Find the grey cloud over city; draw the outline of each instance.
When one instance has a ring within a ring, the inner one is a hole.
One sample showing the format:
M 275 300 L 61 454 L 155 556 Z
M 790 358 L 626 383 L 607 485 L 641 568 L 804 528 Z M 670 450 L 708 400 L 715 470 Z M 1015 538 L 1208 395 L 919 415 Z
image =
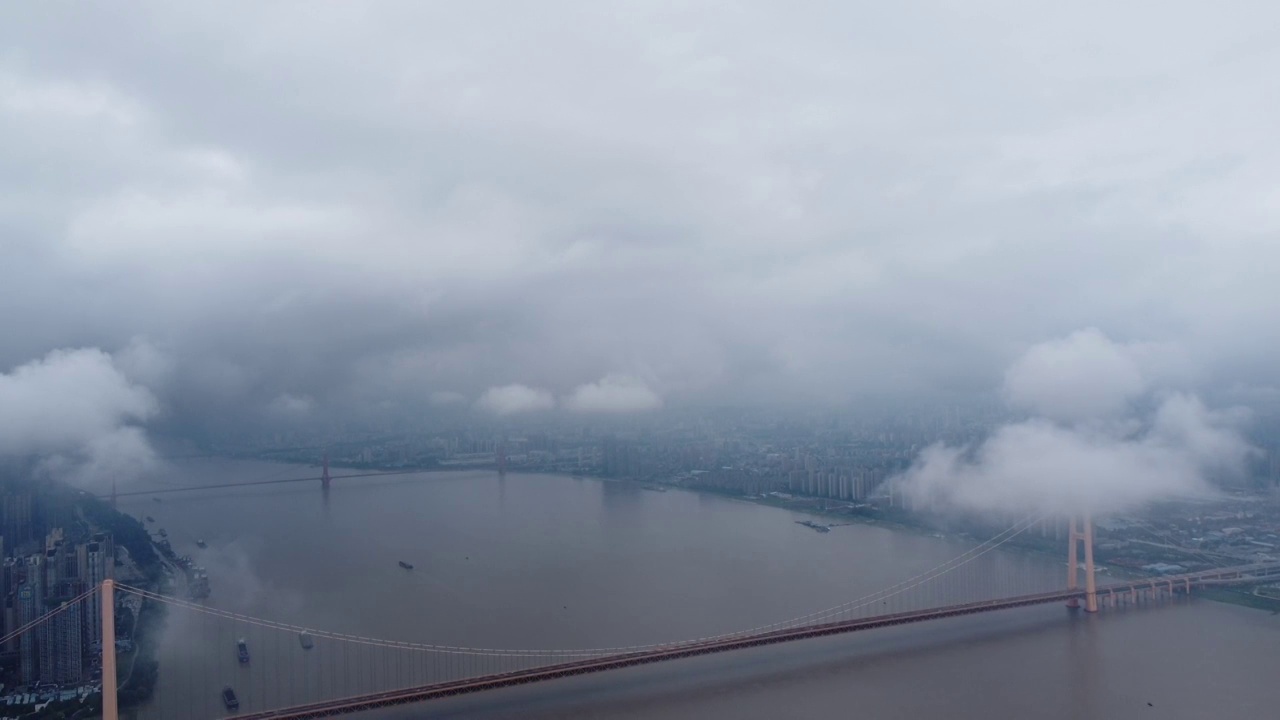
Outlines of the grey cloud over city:
M 482 3 L 288 3 L 11 5 L 0 11 L 0 317 L 0 393 L 20 400 L 50 383 L 76 400 L 57 409 L 76 420 L 41 424 L 55 410 L 0 410 L 31 444 L 98 459 L 146 457 L 131 439 L 143 426 L 221 418 L 280 424 L 352 408 L 483 413 L 498 419 L 545 411 L 594 417 L 706 404 L 852 405 L 869 398 L 969 398 L 1003 389 L 1010 405 L 1036 418 L 995 437 L 981 462 L 1006 462 L 1008 445 L 1131 456 L 1196 437 L 1184 460 L 1196 467 L 1223 452 L 1214 408 L 1275 398 L 1280 211 L 1280 49 L 1271 37 L 1280 9 L 1268 2 L 970 3 Z M 1075 338 L 1076 374 L 1049 388 L 1037 384 L 1047 344 Z M 1080 428 L 1085 417 L 1145 423 L 1134 440 Z

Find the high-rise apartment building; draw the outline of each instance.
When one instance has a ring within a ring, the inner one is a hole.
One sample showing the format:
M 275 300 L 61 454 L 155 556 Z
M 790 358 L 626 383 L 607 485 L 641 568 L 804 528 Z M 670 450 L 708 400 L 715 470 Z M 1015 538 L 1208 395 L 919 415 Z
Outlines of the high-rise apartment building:
M 83 617 L 84 603 L 71 601 L 82 587 L 80 582 L 69 582 L 65 584 L 63 597 L 48 605 L 48 611 L 57 613 L 39 627 L 39 679 L 44 682 L 54 682 L 60 684 L 78 684 L 83 681 L 85 670 L 84 664 L 85 646 Z
M 87 587 L 97 587 L 103 580 L 114 577 L 114 549 L 112 536 L 104 534 L 97 534 L 90 538 L 89 542 L 77 546 L 76 553 L 79 580 Z M 84 624 L 88 648 L 99 648 L 101 633 L 101 596 L 95 592 L 85 602 L 85 611 Z
M 61 530 L 55 530 L 46 537 L 43 550 L 6 566 L 6 572 L 16 589 L 12 602 L 15 627 L 44 619 L 36 629 L 21 635 L 16 647 L 22 681 L 28 684 L 38 681 L 77 685 L 86 679 L 90 659 L 100 650 L 102 606 L 100 596 L 95 593 L 80 597 L 114 574 L 114 543 L 109 535 L 99 533 L 83 543 L 68 542 Z

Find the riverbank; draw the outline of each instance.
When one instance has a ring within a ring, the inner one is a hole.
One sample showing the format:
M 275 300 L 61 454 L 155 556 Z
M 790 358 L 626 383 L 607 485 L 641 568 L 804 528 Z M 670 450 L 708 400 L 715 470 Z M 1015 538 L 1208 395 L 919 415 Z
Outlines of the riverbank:
M 154 691 L 159 675 L 158 646 L 164 619 L 163 609 L 154 602 L 116 592 L 117 675 L 116 679 L 119 707 L 126 708 L 146 702 Z M 115 580 L 149 590 L 158 590 L 166 575 L 164 558 L 173 553 L 163 544 L 156 542 L 143 524 L 136 518 L 87 493 L 77 493 L 74 497 L 74 511 L 92 527 L 112 535 L 119 556 L 115 561 Z
M 28 686 L 16 667 L 16 655 L 6 662 L 6 694 L 0 700 L 0 716 L 13 716 L 29 720 L 94 717 L 100 715 L 102 683 L 113 681 L 120 692 L 121 706 L 128 706 L 130 698 L 145 699 L 151 695 L 158 675 L 155 642 L 160 633 L 155 609 L 149 612 L 140 599 L 117 593 L 115 606 L 118 670 L 115 678 L 101 678 L 97 638 L 86 638 L 93 649 L 84 656 L 80 682 L 58 685 L 39 681 Z M 40 523 L 33 528 L 33 539 L 15 547 L 16 558 L 41 551 L 44 537 L 49 536 L 64 547 L 84 549 L 91 542 L 101 541 L 100 535 L 110 536 L 115 552 L 111 559 L 111 575 L 119 582 L 151 589 L 161 574 L 159 550 L 142 523 L 91 494 L 58 482 L 18 482 L 17 491 L 29 493 Z
M 986 541 L 993 533 L 985 533 L 975 524 L 957 520 L 947 524 L 933 524 L 923 521 L 920 516 L 901 512 L 890 513 L 870 505 L 860 510 L 855 506 L 852 512 L 847 504 L 837 508 L 814 507 L 805 503 L 822 502 L 818 499 L 795 496 L 793 500 L 769 495 L 751 496 L 710 488 L 689 487 L 673 483 L 659 483 L 660 487 L 671 488 L 790 511 L 825 519 L 845 521 L 831 525 L 834 527 L 852 523 L 886 528 L 893 531 L 938 538 L 955 538 L 976 542 Z M 1047 538 L 1042 542 L 1037 539 L 1029 541 L 1024 537 L 1016 537 L 1008 544 L 1017 546 L 1021 550 L 1035 554 L 1057 557 L 1060 553 L 1051 546 L 1055 541 Z
M 1214 601 L 1268 611 L 1272 614 L 1280 614 L 1280 598 L 1268 597 L 1256 594 L 1253 588 L 1236 588 L 1220 587 L 1218 588 L 1205 588 L 1198 591 L 1200 596 Z
M 838 520 L 843 522 L 827 524 L 832 528 L 853 523 L 887 528 L 893 531 L 938 538 L 956 538 L 975 543 L 989 539 L 995 531 L 983 532 L 976 527 L 957 529 L 963 522 L 947 525 L 931 524 L 919 516 L 903 512 L 890 514 L 879 508 L 867 505 L 861 512 L 856 505 L 843 504 L 837 508 L 814 507 L 812 503 L 822 503 L 820 499 L 796 496 L 784 497 L 769 494 L 751 496 L 710 488 L 691 487 L 673 483 L 619 480 L 619 482 L 634 482 L 642 487 L 655 486 L 676 489 L 785 510 L 828 520 Z M 1276 614 L 1280 613 L 1280 598 L 1256 594 L 1253 588 L 1220 588 L 1202 588 L 1196 593 L 1205 599 L 1267 611 Z M 1065 540 L 1036 536 L 1025 532 L 1003 545 L 1007 550 L 1064 562 Z M 1106 563 L 1107 552 L 1099 552 L 1095 564 L 1096 572 L 1120 580 L 1144 579 L 1158 577 L 1128 567 Z M 592 478 L 603 480 L 614 480 L 609 478 Z

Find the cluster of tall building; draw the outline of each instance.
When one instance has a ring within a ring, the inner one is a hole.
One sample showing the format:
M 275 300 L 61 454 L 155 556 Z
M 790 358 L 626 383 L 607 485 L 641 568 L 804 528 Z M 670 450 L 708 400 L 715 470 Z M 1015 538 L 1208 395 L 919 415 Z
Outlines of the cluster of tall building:
M 888 478 L 895 466 L 882 462 L 848 457 L 824 458 L 816 454 L 796 450 L 793 458 L 783 458 L 782 467 L 787 479 L 787 490 L 792 493 L 848 501 L 861 501 L 866 499 Z
M 621 441 L 611 436 L 602 439 L 599 469 L 605 477 L 639 477 L 644 473 L 639 449 L 634 443 Z
M 33 630 L 22 634 L 0 650 L 12 658 L 16 654 L 20 679 L 25 685 L 39 682 L 75 685 L 88 681 L 97 667 L 101 651 L 102 611 L 100 594 L 87 592 L 114 574 L 114 542 L 109 534 L 96 534 L 81 542 L 68 542 L 61 528 L 55 528 L 45 537 L 42 550 L 5 559 L 0 587 L 4 599 L 3 629 L 6 633 L 47 618 Z M 4 541 L 0 537 L 0 553 Z
M 793 470 L 788 475 L 788 490 L 793 493 L 849 501 L 860 501 L 865 499 L 877 488 L 884 478 L 884 472 L 877 469 L 855 468 L 840 468 L 816 469 L 806 470 Z
M 865 501 L 882 486 L 885 480 L 905 468 L 910 460 L 913 447 L 877 441 L 848 441 L 827 444 L 812 442 L 784 449 L 785 442 L 730 438 L 706 442 L 667 439 L 651 442 L 607 436 L 601 442 L 595 465 L 603 476 L 661 481 L 675 481 L 684 486 L 750 494 L 784 491 L 792 494 L 853 502 Z

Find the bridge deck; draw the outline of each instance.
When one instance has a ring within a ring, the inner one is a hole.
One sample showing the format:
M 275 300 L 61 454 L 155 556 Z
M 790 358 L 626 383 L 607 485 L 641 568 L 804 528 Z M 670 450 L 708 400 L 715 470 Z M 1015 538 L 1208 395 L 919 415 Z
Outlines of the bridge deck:
M 1057 602 L 1084 597 L 1084 590 L 1064 590 L 918 611 L 882 615 L 870 618 L 822 624 L 606 657 L 546 666 L 540 668 L 417 687 L 283 709 L 236 715 L 230 720 L 297 720 L 330 716 L 433 699 L 665 661 L 812 638 L 1013 608 Z
M 940 607 L 747 635 L 552 665 L 537 668 L 351 697 L 282 709 L 236 715 L 228 720 L 296 720 L 325 717 L 484 691 L 677 659 L 886 627 L 1084 598 L 1084 589 L 1066 589 L 1056 591 Z M 1259 564 L 1173 576 L 1119 582 L 1096 587 L 1098 593 L 1126 592 L 1135 587 L 1166 586 L 1181 589 L 1189 584 L 1256 581 L 1261 577 L 1280 577 L 1280 562 Z

